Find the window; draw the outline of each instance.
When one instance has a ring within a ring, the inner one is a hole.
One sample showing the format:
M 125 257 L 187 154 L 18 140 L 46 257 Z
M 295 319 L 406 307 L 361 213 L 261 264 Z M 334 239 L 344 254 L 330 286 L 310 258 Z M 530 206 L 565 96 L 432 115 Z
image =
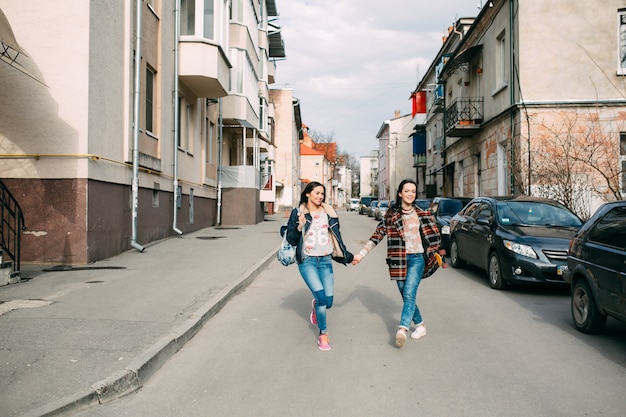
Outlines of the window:
M 195 0 L 181 0 L 180 21 L 180 31 L 181 35 L 195 35 Z
M 214 18 L 215 20 L 214 5 L 214 0 L 204 0 L 204 26 L 203 37 L 207 39 L 214 39 L 214 33 L 215 25 Z
M 473 215 L 474 215 L 475 218 L 488 218 L 492 217 L 492 211 L 490 206 L 486 203 L 482 203 L 478 208 Z
M 617 46 L 618 44 L 617 57 L 618 64 L 617 75 L 626 75 L 626 8 L 618 9 L 618 39 Z
M 194 108 L 193 104 L 188 104 L 186 107 L 185 139 L 184 147 L 186 151 L 191 151 L 191 146 L 193 139 L 193 134 Z
M 154 133 L 154 96 L 155 72 L 149 67 L 147 67 L 146 74 L 146 80 L 145 103 L 145 128 L 147 132 Z
M 228 10 L 226 9 L 228 2 L 225 0 L 180 0 L 180 32 L 181 36 L 190 36 L 209 40 L 224 45 L 228 39 L 228 25 L 225 21 Z M 235 6 L 231 6 L 230 13 L 233 14 Z
M 208 164 L 213 164 L 214 160 L 214 154 L 213 150 L 214 146 L 214 140 L 213 135 L 214 127 L 214 123 L 207 118 L 206 119 L 206 126 L 207 126 L 205 134 L 206 160 L 204 161 Z
M 496 52 L 495 56 L 496 60 L 495 64 L 496 72 L 496 87 L 502 87 L 506 85 L 506 41 L 505 34 L 503 31 L 496 39 Z
M 159 207 L 159 202 L 160 184 L 158 183 L 154 183 L 154 187 L 152 191 L 152 206 L 155 208 Z
M 610 211 L 597 223 L 589 234 L 588 240 L 621 249 L 626 249 L 626 208 L 622 207 L 617 207 Z

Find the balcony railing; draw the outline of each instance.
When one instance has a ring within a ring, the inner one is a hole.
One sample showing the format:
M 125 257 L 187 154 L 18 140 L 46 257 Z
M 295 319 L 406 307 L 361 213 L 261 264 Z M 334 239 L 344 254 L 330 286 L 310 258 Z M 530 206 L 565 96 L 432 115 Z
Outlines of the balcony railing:
M 227 166 L 222 168 L 222 186 L 225 188 L 254 188 L 259 189 L 263 188 L 260 170 L 252 166 L 238 165 L 240 166 Z
M 426 166 L 427 160 L 426 156 L 425 154 L 422 154 L 418 155 L 413 155 L 414 157 L 414 162 L 413 167 L 417 167 Z
M 481 129 L 480 125 L 483 123 L 484 103 L 484 99 L 482 98 L 457 98 L 446 110 L 446 134 L 449 136 L 471 136 Z
M 19 276 L 20 272 L 21 254 L 21 238 L 22 232 L 25 228 L 23 213 L 17 201 L 3 183 L 0 180 L 0 217 L 1 215 L 0 228 L 2 252 L 7 255 L 12 261 L 12 276 Z M 0 267 L 4 267 L 5 261 L 0 254 Z

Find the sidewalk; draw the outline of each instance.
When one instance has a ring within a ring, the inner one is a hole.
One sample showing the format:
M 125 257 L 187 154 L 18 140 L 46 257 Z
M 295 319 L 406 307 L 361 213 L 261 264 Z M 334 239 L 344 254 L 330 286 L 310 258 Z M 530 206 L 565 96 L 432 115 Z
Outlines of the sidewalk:
M 25 269 L 22 273 L 23 283 L 0 287 L 0 417 L 25 417 L 56 416 L 117 398 L 139 388 L 211 318 L 236 293 L 243 290 L 266 265 L 273 261 L 281 241 L 278 232 L 280 226 L 285 220 L 281 214 L 265 216 L 265 221 L 256 225 L 229 227 L 213 227 L 146 245 L 143 253 L 133 250 L 82 268 Z

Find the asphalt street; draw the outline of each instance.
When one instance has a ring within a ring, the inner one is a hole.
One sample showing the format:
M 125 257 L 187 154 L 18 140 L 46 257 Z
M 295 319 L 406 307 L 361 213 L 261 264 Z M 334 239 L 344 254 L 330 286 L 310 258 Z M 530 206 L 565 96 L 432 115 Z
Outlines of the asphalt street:
M 139 390 L 117 400 L 79 413 L 78 417 L 245 416 L 269 417 L 282 416 L 407 416 L 584 416 L 623 417 L 626 413 L 626 324 L 611 320 L 602 336 L 582 335 L 572 327 L 569 315 L 569 294 L 564 289 L 524 287 L 503 291 L 490 289 L 483 271 L 446 268 L 421 283 L 418 299 L 429 333 L 418 341 L 409 340 L 401 350 L 393 346 L 401 305 L 398 291 L 388 278 L 384 261 L 385 247 L 378 247 L 360 265 L 347 267 L 335 265 L 335 304 L 329 313 L 329 331 L 332 350 L 324 353 L 316 348 L 316 328 L 308 323 L 311 296 L 294 266 L 284 267 L 274 260 L 215 316 Z M 374 220 L 352 213 L 340 213 L 344 239 L 351 250 L 357 251 L 375 227 Z

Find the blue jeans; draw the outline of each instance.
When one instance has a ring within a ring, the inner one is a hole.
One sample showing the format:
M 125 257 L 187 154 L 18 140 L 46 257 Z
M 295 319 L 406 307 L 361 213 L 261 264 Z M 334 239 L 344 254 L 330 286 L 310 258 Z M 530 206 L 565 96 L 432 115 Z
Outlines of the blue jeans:
M 332 306 L 334 291 L 334 278 L 331 255 L 322 257 L 316 257 L 312 256 L 306 257 L 298 267 L 302 277 L 312 293 L 315 300 L 315 308 L 320 334 L 327 333 L 326 312 Z
M 397 286 L 403 298 L 403 305 L 399 327 L 409 329 L 412 321 L 416 324 L 422 323 L 422 317 L 419 309 L 415 301 L 418 288 L 420 282 L 425 268 L 425 261 L 422 253 L 418 254 L 407 254 L 407 274 L 405 280 L 397 280 Z

